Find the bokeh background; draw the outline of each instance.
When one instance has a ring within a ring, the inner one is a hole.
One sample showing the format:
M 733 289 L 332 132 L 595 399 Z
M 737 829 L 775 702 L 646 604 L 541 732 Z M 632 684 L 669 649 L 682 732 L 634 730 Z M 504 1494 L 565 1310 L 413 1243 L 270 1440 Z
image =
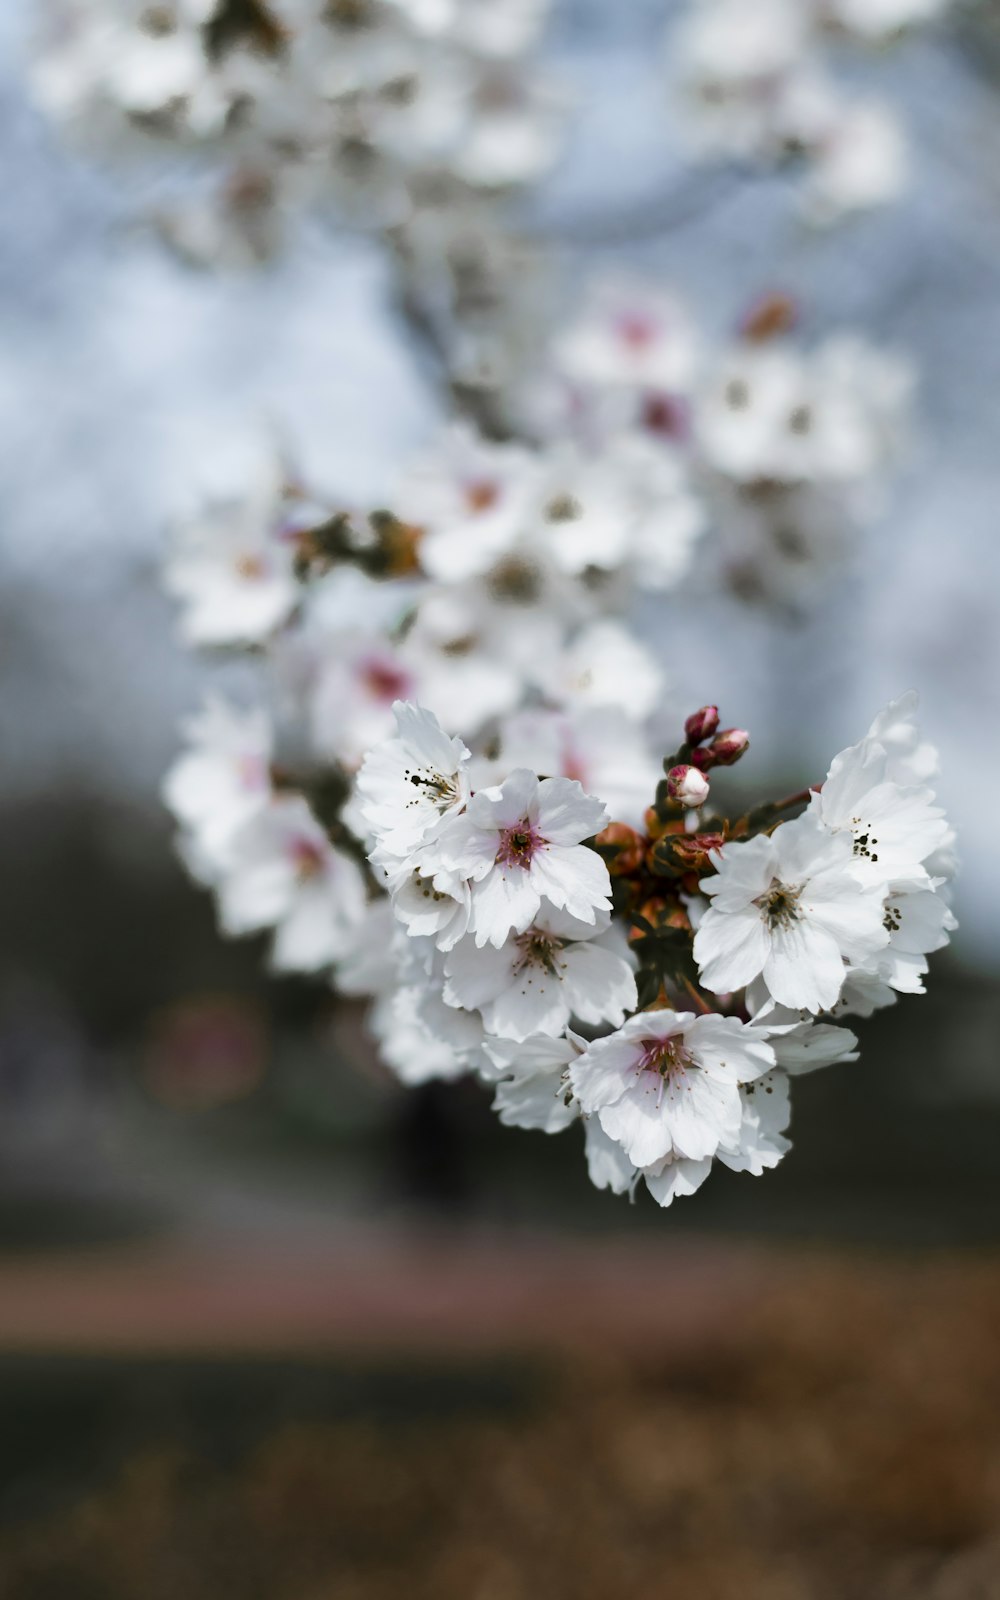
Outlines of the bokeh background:
M 672 634 L 677 689 L 753 729 L 755 781 L 808 782 L 893 694 L 919 687 L 926 729 L 943 750 L 942 796 L 961 833 L 960 934 L 934 966 L 929 993 L 861 1025 L 862 1062 L 799 1085 L 792 1157 L 759 1183 L 725 1173 L 668 1214 L 592 1191 L 574 1142 L 500 1129 L 472 1084 L 401 1091 L 376 1064 L 357 1010 L 303 983 L 265 979 L 260 944 L 219 941 L 209 904 L 177 866 L 157 790 L 204 675 L 179 644 L 157 577 L 168 515 L 241 474 L 262 428 L 284 428 L 316 482 L 352 500 L 376 499 L 391 467 L 439 425 L 441 404 L 396 313 L 377 246 L 313 221 L 281 261 L 256 273 L 205 275 L 179 265 L 136 220 L 150 196 L 142 171 L 102 172 L 68 149 L 31 103 L 23 57 L 30 7 L 0 2 L 0 146 L 6 219 L 0 243 L 0 878 L 0 1597 L 4 1600 L 342 1600 L 403 1594 L 460 1600 L 691 1594 L 705 1600 L 976 1600 L 1000 1594 L 1000 845 L 995 823 L 1000 699 L 1000 6 L 981 0 L 866 68 L 905 113 L 915 145 L 914 184 L 902 202 L 828 233 L 806 233 L 791 215 L 788 177 L 691 168 L 663 92 L 663 0 L 563 0 L 547 48 L 576 99 L 572 139 L 531 213 L 580 274 L 619 262 L 672 284 L 720 332 L 766 289 L 797 296 L 807 338 L 848 324 L 911 355 L 921 371 L 916 436 L 857 569 L 798 621 L 702 599 Z

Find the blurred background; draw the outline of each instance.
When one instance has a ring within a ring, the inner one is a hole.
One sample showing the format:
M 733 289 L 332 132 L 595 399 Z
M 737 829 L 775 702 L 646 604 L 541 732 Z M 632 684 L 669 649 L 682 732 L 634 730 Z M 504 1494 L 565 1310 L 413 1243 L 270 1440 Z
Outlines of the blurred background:
M 916 179 L 902 200 L 835 231 L 808 234 L 789 217 L 787 176 L 692 169 L 664 101 L 660 53 L 664 0 L 563 0 L 545 47 L 576 102 L 566 153 L 532 205 L 534 224 L 564 243 L 580 273 L 622 262 L 696 300 L 701 320 L 723 333 L 758 293 L 793 293 L 810 338 L 846 324 L 912 356 L 920 372 L 917 435 L 858 568 L 813 615 L 784 621 L 719 598 L 685 619 L 675 638 L 693 692 L 754 732 L 755 783 L 809 782 L 892 695 L 918 687 L 926 732 L 942 748 L 942 797 L 960 833 L 959 935 L 934 965 L 928 994 L 861 1024 L 862 1061 L 798 1086 L 792 1157 L 760 1184 L 720 1171 L 695 1200 L 664 1213 L 592 1190 L 575 1143 L 501 1128 L 473 1083 L 401 1090 L 376 1063 L 358 1009 L 305 982 L 265 978 L 262 941 L 221 942 L 210 903 L 177 865 L 158 787 L 204 680 L 157 585 L 167 519 L 245 450 L 248 425 L 286 428 L 314 478 L 350 500 L 376 499 L 391 465 L 434 433 L 441 404 L 395 312 L 386 265 L 374 241 L 307 221 L 284 258 L 256 272 L 205 274 L 179 264 L 135 218 L 147 198 L 141 171 L 111 173 L 71 150 L 33 105 L 25 70 L 26 7 L 0 0 L 0 131 L 7 221 L 0 244 L 0 749 L 0 1393 L 0 1597 L 4 1600 L 340 1600 L 401 1594 L 475 1600 L 672 1593 L 774 1600 L 1000 1595 L 1000 848 L 991 803 L 1000 781 L 1000 561 L 995 510 L 1000 494 L 1000 6 L 981 0 L 866 68 L 909 120 Z

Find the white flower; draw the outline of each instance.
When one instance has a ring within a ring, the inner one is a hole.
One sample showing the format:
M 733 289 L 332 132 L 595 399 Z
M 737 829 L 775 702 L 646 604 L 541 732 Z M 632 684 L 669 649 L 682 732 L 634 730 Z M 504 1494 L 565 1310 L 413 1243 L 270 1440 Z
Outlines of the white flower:
M 755 1016 L 753 1024 L 768 1040 L 774 1050 L 778 1067 L 789 1076 L 801 1076 L 831 1065 L 852 1062 L 858 1058 L 856 1035 L 848 1029 L 809 1019 L 801 1020 L 800 1015 L 785 1008 L 771 1006 L 762 1024 Z
M 334 987 L 338 993 L 353 997 L 374 996 L 392 989 L 397 982 L 398 958 L 394 947 L 397 940 L 403 945 L 409 943 L 395 919 L 390 901 L 385 896 L 368 901 L 359 923 L 353 928 L 350 946 L 336 962 Z
M 698 1161 L 713 1156 L 721 1145 L 734 1145 L 738 1140 L 742 1116 L 739 1084 L 752 1081 L 774 1066 L 774 1050 L 747 1025 L 734 1018 L 662 1010 L 639 1013 L 609 1037 L 594 1041 L 569 1069 L 570 1081 L 585 1115 L 596 1117 L 605 1133 L 618 1144 L 635 1168 L 650 1167 L 672 1155 Z
M 278 971 L 315 971 L 346 955 L 365 917 L 366 897 L 364 877 L 356 863 L 332 845 L 302 796 L 280 794 L 259 814 L 246 823 L 233 840 L 229 865 L 218 889 L 220 920 L 226 934 L 240 935 L 271 927 L 276 929 L 271 961 Z
M 307 691 L 311 740 L 317 755 L 337 760 L 349 767 L 356 767 L 371 748 L 390 737 L 393 724 L 393 706 L 399 701 L 418 701 L 422 687 L 409 661 L 384 632 L 367 626 L 354 628 L 312 644 L 312 682 Z
M 369 1015 L 370 1025 L 379 1043 L 381 1057 L 403 1083 L 411 1086 L 435 1079 L 453 1079 L 466 1075 L 472 1068 L 468 1053 L 451 1042 L 429 1025 L 424 1014 L 426 995 L 422 988 L 410 985 L 387 992 L 378 998 Z
M 911 690 L 890 703 L 874 720 L 865 738 L 882 745 L 886 758 L 885 777 L 900 786 L 917 786 L 927 784 L 939 772 L 939 755 L 934 745 L 922 738 L 916 719 L 919 700 L 916 692 Z
M 445 963 L 445 1000 L 468 1009 L 479 1009 L 488 1033 L 520 1042 L 535 1034 L 562 1035 L 572 1015 L 586 1024 L 619 1023 L 636 1004 L 636 988 L 625 942 L 618 929 L 611 930 L 607 913 L 592 925 L 543 904 L 531 925 L 499 947 L 478 945 L 471 936 L 457 943 Z
M 550 657 L 541 656 L 534 665 L 533 676 L 539 688 L 555 704 L 571 710 L 601 707 L 613 707 L 626 712 L 633 720 L 641 721 L 648 717 L 661 701 L 664 689 L 664 674 L 654 654 L 620 623 L 610 618 L 592 623 L 582 630 L 572 642 Z
M 484 768 L 484 782 L 498 783 L 515 768 L 522 767 L 551 776 L 561 776 L 579 781 L 587 792 L 602 796 L 612 817 L 639 829 L 663 771 L 661 763 L 654 758 L 647 736 L 639 724 L 608 706 L 561 712 L 541 709 L 520 711 L 500 724 L 499 755 Z
M 784 1133 L 790 1119 L 788 1080 L 784 1071 L 772 1070 L 740 1086 L 741 1118 L 737 1138 L 732 1144 L 720 1145 L 715 1157 L 732 1170 L 759 1176 L 766 1170 L 774 1168 L 791 1146 Z M 674 1199 L 694 1194 L 710 1174 L 713 1157 L 694 1160 L 674 1154 L 638 1173 L 659 1205 L 669 1207 Z
M 821 790 L 811 800 L 809 812 L 834 834 L 850 837 L 857 872 L 864 882 L 882 882 L 900 889 L 928 886 L 930 876 L 924 863 L 948 839 L 949 827 L 929 787 L 903 786 L 889 778 L 889 770 L 899 770 L 899 764 L 879 741 L 869 736 L 835 756 Z
M 825 9 L 831 19 L 847 30 L 865 39 L 880 40 L 918 24 L 929 22 L 938 16 L 948 4 L 948 0 L 825 0 Z
M 699 393 L 695 415 L 695 430 L 698 447 L 710 467 L 739 484 L 855 486 L 871 478 L 897 447 L 913 376 L 902 362 L 855 337 L 833 337 L 810 353 L 801 352 L 782 340 L 762 345 L 744 343 L 731 350 Z
M 428 937 L 406 935 L 399 924 L 387 939 L 385 952 L 391 975 L 390 981 L 380 988 L 370 1015 L 370 1024 L 379 1041 L 382 1057 L 404 1084 L 415 1084 L 434 1078 L 454 1078 L 490 1065 L 483 1053 L 485 1034 L 480 1016 L 445 1005 L 442 995 L 443 957 Z
M 456 424 L 421 462 L 416 463 L 398 486 L 395 501 L 404 519 L 424 530 L 420 550 L 422 567 L 431 575 L 453 583 L 469 577 L 482 575 L 514 547 L 529 525 L 538 475 L 537 461 L 521 446 L 497 445 L 478 438 L 469 428 Z
M 311 733 L 315 750 L 351 766 L 357 765 L 372 746 L 389 736 L 395 700 L 417 702 L 446 717 L 450 726 L 471 737 L 487 719 L 508 712 L 517 701 L 523 685 L 509 663 L 461 639 L 455 644 L 445 639 L 439 647 L 421 623 L 419 606 L 415 624 L 404 639 L 394 643 L 387 627 L 352 628 L 312 642 L 311 690 L 309 694 Z
M 497 1084 L 493 1105 L 502 1124 L 551 1133 L 560 1132 L 580 1118 L 580 1111 L 568 1083 L 567 1069 L 585 1047 L 585 1041 L 571 1033 L 563 1037 L 535 1036 L 520 1042 L 491 1039 L 485 1044 L 485 1053 L 491 1069 L 489 1081 L 495 1079 Z
M 578 578 L 587 574 L 633 568 L 642 582 L 663 590 L 676 584 L 689 566 L 694 545 L 705 524 L 705 511 L 693 494 L 679 456 L 664 443 L 633 433 L 610 438 L 601 451 L 565 442 L 545 455 L 536 534 L 559 569 Z
M 554 342 L 552 356 L 557 368 L 571 382 L 582 387 L 677 394 L 688 390 L 698 361 L 697 341 L 688 311 L 670 296 L 646 285 L 621 278 L 607 278 L 594 282 L 578 317 Z
M 713 1163 L 713 1157 L 707 1157 L 697 1160 L 671 1155 L 647 1168 L 640 1174 L 635 1174 L 636 1180 L 641 1176 L 652 1196 L 661 1207 L 668 1208 L 675 1198 L 687 1197 L 697 1192 L 710 1174 Z
M 472 926 L 478 944 L 503 945 L 510 932 L 522 933 L 538 914 L 543 900 L 591 925 L 610 903 L 610 877 L 600 855 L 579 842 L 597 833 L 609 819 L 603 803 L 587 795 L 579 784 L 558 777 L 541 780 L 527 769 L 517 769 L 498 787 L 479 791 L 470 801 L 464 813 L 450 821 L 435 842 L 435 856 L 441 867 L 472 881 Z
M 733 1171 L 746 1171 L 758 1177 L 765 1170 L 775 1167 L 790 1147 L 790 1143 L 783 1135 L 790 1119 L 789 1080 L 783 1069 L 763 1074 L 754 1081 L 741 1085 L 742 1116 L 738 1141 L 732 1146 L 721 1147 L 717 1157 Z
M 394 914 L 409 933 L 416 937 L 432 937 L 440 951 L 450 951 L 467 931 L 471 914 L 471 893 L 468 885 L 456 875 L 440 871 L 424 874 L 417 865 L 392 885 L 392 903 Z M 376 861 L 383 859 L 380 852 L 371 858 Z
M 890 893 L 884 907 L 884 923 L 889 932 L 889 943 L 885 950 L 865 964 L 865 969 L 880 978 L 891 988 L 899 992 L 921 994 L 925 992 L 922 980 L 928 969 L 927 956 L 950 943 L 950 934 L 957 926 L 957 921 L 946 902 L 933 888 L 906 893 Z
M 701 890 L 713 900 L 695 935 L 694 952 L 704 985 L 717 994 L 737 991 L 761 975 L 771 995 L 782 1005 L 813 1012 L 830 1008 L 839 996 L 845 976 L 845 962 L 864 962 L 888 943 L 889 934 L 883 923 L 884 882 L 867 885 L 858 880 L 850 836 L 829 834 L 810 813 L 778 827 L 773 834 L 731 843 L 712 855 L 717 875 L 702 879 Z
M 318 515 L 289 485 L 285 468 L 279 458 L 266 459 L 245 499 L 215 508 L 177 528 L 172 551 L 164 567 L 165 589 L 183 603 L 181 630 L 188 643 L 205 646 L 262 642 L 287 620 L 302 593 L 293 573 L 294 535 Z
M 860 968 L 850 968 L 847 973 L 841 996 L 829 1012 L 832 1017 L 855 1016 L 869 1019 L 876 1011 L 895 1004 L 897 999 L 895 991 L 876 973 Z
M 396 700 L 392 707 L 397 733 L 369 751 L 356 778 L 359 812 L 377 845 L 382 858 L 393 857 L 406 861 L 417 847 L 439 833 L 445 821 L 460 812 L 469 797 L 467 773 L 470 753 L 460 739 L 448 737 L 435 716 L 426 709 Z
M 807 9 L 795 0 L 758 0 L 752 9 L 740 0 L 699 0 L 687 10 L 679 31 L 669 42 L 679 64 L 694 132 L 702 144 L 737 156 L 772 157 L 780 153 L 783 139 L 788 134 L 786 103 L 804 66 L 808 47 Z
M 875 101 L 842 106 L 827 134 L 818 141 L 809 175 L 800 198 L 805 215 L 814 223 L 829 225 L 854 212 L 870 209 L 897 199 L 906 189 L 910 176 L 909 148 L 902 129 L 892 111 Z
M 243 711 L 215 697 L 209 697 L 201 711 L 185 723 L 184 733 L 191 747 L 177 758 L 163 781 L 164 800 L 186 832 L 185 857 L 189 866 L 204 881 L 211 882 L 227 862 L 231 840 L 241 826 L 267 804 L 271 794 L 271 767 L 273 735 L 269 717 L 260 707 Z
M 633 1164 L 618 1143 L 607 1134 L 596 1117 L 591 1117 L 584 1120 L 585 1152 L 589 1177 L 594 1186 L 599 1189 L 610 1189 L 613 1194 L 629 1193 L 634 1187 L 636 1174 Z

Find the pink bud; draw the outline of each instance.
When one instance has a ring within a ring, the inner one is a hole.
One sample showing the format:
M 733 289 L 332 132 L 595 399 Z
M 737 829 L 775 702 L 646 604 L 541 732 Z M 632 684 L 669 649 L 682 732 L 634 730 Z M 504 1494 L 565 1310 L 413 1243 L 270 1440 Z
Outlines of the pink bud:
M 740 759 L 749 747 L 750 739 L 747 731 L 732 727 L 717 734 L 708 747 L 707 753 L 711 758 L 711 764 L 726 766 L 733 764 Z
M 719 714 L 717 706 L 709 705 L 703 707 L 688 717 L 685 723 L 685 733 L 688 744 L 696 745 L 715 734 L 719 725 Z
M 696 767 L 686 764 L 680 764 L 670 769 L 666 777 L 667 793 L 670 799 L 687 808 L 696 808 L 701 806 L 708 797 L 710 785 L 707 778 Z

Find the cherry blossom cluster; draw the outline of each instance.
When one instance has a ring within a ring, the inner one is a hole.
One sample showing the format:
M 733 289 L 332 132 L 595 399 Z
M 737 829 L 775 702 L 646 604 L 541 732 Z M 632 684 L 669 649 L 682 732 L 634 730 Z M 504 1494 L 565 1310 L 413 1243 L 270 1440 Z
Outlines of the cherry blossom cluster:
M 909 165 L 906 137 L 892 109 L 879 99 L 855 96 L 839 82 L 834 69 L 837 49 L 843 42 L 880 47 L 943 13 L 949 0 L 755 0 L 690 0 L 681 24 L 670 31 L 668 46 L 671 74 L 677 84 L 693 137 L 705 154 L 770 165 L 805 162 L 806 173 L 799 196 L 807 219 L 823 225 L 896 198 L 907 182 Z
M 35 77 L 45 107 L 83 139 L 112 153 L 131 147 L 143 155 L 189 153 L 213 180 L 208 200 L 178 202 L 162 220 L 165 233 L 182 251 L 200 260 L 266 258 L 281 244 L 288 219 L 307 208 L 324 207 L 342 218 L 388 232 L 418 273 L 428 252 L 441 259 L 454 252 L 454 274 L 475 274 L 495 243 L 494 202 L 545 171 L 558 147 L 562 101 L 528 62 L 546 18 L 546 0 L 256 0 L 48 0 Z
M 529 705 L 581 715 L 611 710 L 639 723 L 655 708 L 663 688 L 663 667 L 629 628 L 628 610 L 638 587 L 669 592 L 685 574 L 704 516 L 678 462 L 641 439 L 620 442 L 617 476 L 591 465 L 573 445 L 540 449 L 484 440 L 467 426 L 455 423 L 431 449 L 402 472 L 391 500 L 400 513 L 340 511 L 302 486 L 278 454 L 265 458 L 247 494 L 179 524 L 165 571 L 166 588 L 180 601 L 182 635 L 196 647 L 246 647 L 264 653 L 304 729 L 313 758 L 355 768 L 371 745 L 390 731 L 392 701 L 410 697 L 438 712 L 464 738 Z
M 406 698 L 429 707 L 476 748 L 485 778 L 500 761 L 585 780 L 613 802 L 616 814 L 639 825 L 658 771 L 647 724 L 665 694 L 663 665 L 632 631 L 627 609 L 640 585 L 666 591 L 679 581 L 702 517 L 675 466 L 650 465 L 637 449 L 632 496 L 579 501 L 587 469 L 576 453 L 491 443 L 457 424 L 432 452 L 404 472 L 395 499 L 405 516 L 340 510 L 306 488 L 279 455 L 264 456 L 249 492 L 180 524 L 165 569 L 165 585 L 180 603 L 181 631 L 192 645 L 249 656 L 264 687 L 251 711 L 216 697 L 187 727 L 187 747 L 167 778 L 166 798 L 181 826 L 180 853 L 193 874 L 216 894 L 222 928 L 229 934 L 273 930 L 273 964 L 280 970 L 321 970 L 352 948 L 364 915 L 366 875 L 354 781 L 367 751 L 393 733 L 393 703 Z
M 772 292 L 750 305 L 734 337 L 720 345 L 705 338 L 687 306 L 660 287 L 620 276 L 594 280 L 575 315 L 544 344 L 542 359 L 507 399 L 512 424 L 541 440 L 567 441 L 589 464 L 589 483 L 613 483 L 624 461 L 636 458 L 659 463 L 660 476 L 685 470 L 712 527 L 715 564 L 728 586 L 743 596 L 798 606 L 847 563 L 858 533 L 878 513 L 884 476 L 899 455 L 905 438 L 914 378 L 908 362 L 852 333 L 833 334 L 809 349 L 795 336 L 799 309 L 788 296 Z M 577 497 L 586 505 L 589 485 L 582 482 Z
M 406 1082 L 474 1073 L 490 1086 L 503 1123 L 555 1133 L 582 1121 L 590 1176 L 598 1187 L 630 1193 L 642 1182 L 661 1206 L 698 1189 L 715 1163 L 760 1175 L 788 1151 L 789 1080 L 817 1068 L 856 1059 L 856 1038 L 840 1021 L 894 1002 L 897 993 L 922 993 L 928 955 L 946 944 L 954 922 L 947 893 L 954 870 L 953 836 L 930 787 L 937 755 L 918 735 L 912 694 L 881 712 L 862 741 L 836 756 L 822 785 L 729 820 L 714 809 L 714 775 L 741 758 L 750 742 L 742 729 L 722 729 L 711 705 L 688 717 L 682 745 L 668 757 L 639 826 L 613 818 L 614 807 L 572 777 L 540 775 L 514 752 L 484 762 L 422 707 L 397 703 L 395 734 L 368 753 L 357 778 L 355 821 L 367 840 L 370 869 L 389 897 L 373 898 L 339 978 L 350 991 L 373 993 L 372 1022 L 386 1059 Z

